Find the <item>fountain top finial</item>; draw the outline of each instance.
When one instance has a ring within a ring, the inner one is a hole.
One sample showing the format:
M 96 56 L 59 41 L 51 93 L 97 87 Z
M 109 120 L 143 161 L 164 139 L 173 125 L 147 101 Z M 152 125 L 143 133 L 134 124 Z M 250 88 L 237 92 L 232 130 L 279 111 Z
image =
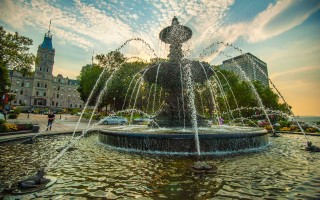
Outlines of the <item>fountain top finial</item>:
M 177 25 L 179 25 L 179 22 L 176 16 L 174 16 L 174 18 L 172 20 L 172 26 Z

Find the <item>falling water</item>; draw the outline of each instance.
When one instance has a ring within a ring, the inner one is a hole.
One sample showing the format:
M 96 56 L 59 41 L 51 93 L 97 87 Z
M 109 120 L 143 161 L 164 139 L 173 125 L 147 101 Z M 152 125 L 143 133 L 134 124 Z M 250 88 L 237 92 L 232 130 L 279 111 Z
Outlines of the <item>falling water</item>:
M 184 93 L 183 95 L 184 87 L 183 78 L 182 67 L 181 63 L 179 64 L 180 68 L 180 73 L 181 89 L 181 95 L 182 103 L 183 119 L 184 128 L 185 130 L 185 125 L 186 121 L 185 116 L 185 112 L 184 97 Z
M 126 93 L 124 100 L 123 107 L 122 105 L 122 110 L 123 110 L 126 103 L 127 96 L 131 87 L 132 84 L 135 79 L 135 77 L 139 74 L 141 73 L 139 72 L 135 74 L 131 80 L 127 90 Z
M 146 69 L 143 74 L 141 78 L 140 77 L 139 85 L 136 95 L 135 100 L 133 106 L 133 108 L 135 108 L 137 100 L 139 93 L 143 80 L 143 78 L 145 74 L 148 70 L 149 69 Z M 131 123 L 133 116 L 133 112 L 131 114 L 130 121 Z
M 195 134 L 195 142 L 198 156 L 200 156 L 201 155 L 199 137 L 198 133 L 197 116 L 196 109 L 194 100 L 195 98 L 193 88 L 192 75 L 191 70 L 189 62 L 184 68 L 185 69 L 186 81 L 186 85 L 188 101 L 188 105 L 191 110 L 191 118 L 192 126 L 194 130 Z
M 151 92 L 154 86 L 154 84 L 152 84 L 149 90 L 147 102 L 146 110 L 148 110 L 150 101 Z
M 154 114 L 155 106 L 156 93 L 157 87 L 157 83 L 159 71 L 161 64 L 160 62 L 157 68 L 157 70 L 155 82 L 155 86 L 153 100 L 153 106 L 152 111 Z
M 237 108 L 239 108 L 237 101 L 235 97 L 232 89 L 230 85 L 228 80 L 226 78 L 224 74 L 219 71 L 216 72 L 220 73 L 226 82 L 229 88 L 229 90 L 230 90 L 235 103 Z M 239 110 L 239 114 L 242 119 L 242 117 L 241 112 Z

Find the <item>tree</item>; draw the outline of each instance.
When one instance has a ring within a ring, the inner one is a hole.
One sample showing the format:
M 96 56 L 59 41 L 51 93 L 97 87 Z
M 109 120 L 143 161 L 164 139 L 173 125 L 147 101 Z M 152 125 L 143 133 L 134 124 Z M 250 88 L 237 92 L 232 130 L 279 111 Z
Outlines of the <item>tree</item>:
M 96 64 L 90 65 L 92 64 L 88 64 L 88 65 L 82 67 L 80 74 L 77 78 L 78 81 L 79 79 L 79 85 L 78 89 L 77 89 L 80 94 L 81 99 L 85 102 L 88 100 L 90 94 L 93 89 L 95 84 L 103 70 L 104 69 L 100 66 Z M 103 76 L 100 80 L 98 84 L 99 84 L 94 92 L 93 96 L 96 97 L 102 89 L 104 85 L 105 79 L 106 81 L 106 76 Z M 94 105 L 96 101 L 96 98 L 92 98 L 90 102 L 89 101 L 89 105 Z
M 0 84 L 0 93 L 1 97 L 8 92 L 9 79 L 8 72 L 8 67 L 12 67 L 13 70 L 19 71 L 22 73 L 30 73 L 33 64 L 35 60 L 35 56 L 29 52 L 29 46 L 33 43 L 32 39 L 19 35 L 16 31 L 14 34 L 8 33 L 4 30 L 2 26 L 0 26 L 0 47 L 1 45 L 0 52 L 0 75 L 1 79 Z M 0 104 L 2 104 L 2 101 L 0 101 Z

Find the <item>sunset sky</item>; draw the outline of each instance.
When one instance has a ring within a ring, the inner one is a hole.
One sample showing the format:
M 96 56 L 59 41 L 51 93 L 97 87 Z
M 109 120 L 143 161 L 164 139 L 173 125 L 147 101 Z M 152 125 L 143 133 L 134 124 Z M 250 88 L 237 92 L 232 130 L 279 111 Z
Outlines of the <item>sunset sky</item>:
M 195 0 L 111 0 L 107 1 L 101 0 L 90 1 L 78 0 L 0 0 L 0 25 L 10 32 L 17 32 L 34 40 L 30 51 L 36 54 L 38 45 L 42 43 L 44 35 L 48 30 L 50 20 L 52 21 L 51 30 L 53 37 L 53 46 L 56 52 L 54 68 L 54 75 L 62 74 L 71 78 L 78 76 L 82 67 L 90 62 L 93 54 L 107 53 L 120 47 L 126 40 L 139 37 L 145 40 L 159 57 L 167 57 L 169 46 L 159 41 L 159 32 L 164 28 L 170 25 L 173 17 L 177 16 L 181 24 L 191 27 L 194 36 L 182 46 L 186 50 L 186 55 L 191 59 L 198 59 L 203 50 L 212 44 L 221 41 L 232 44 L 246 52 L 250 52 L 268 64 L 269 76 L 291 106 L 296 115 L 320 115 L 320 0 L 314 0 Z M 140 42 L 133 42 L 121 49 L 125 56 L 137 56 L 148 59 L 154 57 L 153 53 Z M 215 48 L 226 53 L 212 54 L 202 59 L 216 65 L 227 59 L 224 55 L 237 56 L 236 52 L 221 45 Z

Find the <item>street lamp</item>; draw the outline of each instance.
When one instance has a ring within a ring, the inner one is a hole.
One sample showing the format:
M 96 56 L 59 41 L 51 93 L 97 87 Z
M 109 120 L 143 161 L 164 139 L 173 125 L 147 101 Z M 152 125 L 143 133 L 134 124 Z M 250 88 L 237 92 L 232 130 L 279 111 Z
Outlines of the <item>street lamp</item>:
M 68 95 L 68 110 L 70 107 L 70 95 Z
M 115 102 L 116 98 L 114 97 L 113 96 L 114 104 L 114 112 L 116 110 L 115 107 Z

